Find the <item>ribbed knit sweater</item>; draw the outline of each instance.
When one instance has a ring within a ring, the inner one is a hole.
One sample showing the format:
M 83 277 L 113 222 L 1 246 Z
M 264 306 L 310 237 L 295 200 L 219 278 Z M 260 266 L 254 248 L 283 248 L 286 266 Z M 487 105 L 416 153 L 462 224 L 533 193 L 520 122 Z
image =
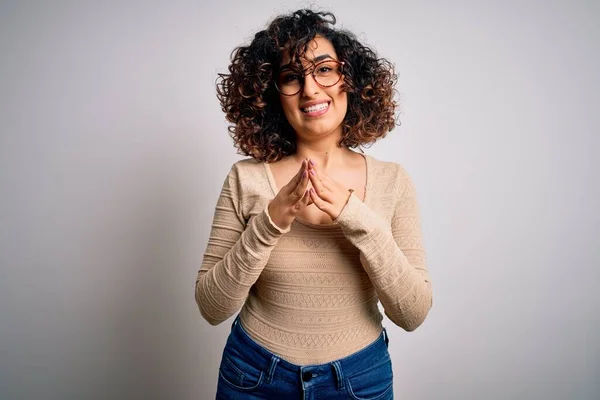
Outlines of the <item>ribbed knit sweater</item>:
M 207 246 L 196 282 L 195 295 L 202 316 L 213 325 L 219 324 L 240 310 L 240 323 L 254 340 L 268 350 L 286 360 L 299 365 L 321 364 L 342 358 L 360 350 L 376 340 L 382 329 L 382 317 L 377 304 L 379 299 L 388 318 L 406 331 L 412 331 L 423 322 L 432 305 L 432 294 L 423 245 L 418 206 L 414 184 L 404 167 L 397 163 L 381 161 L 366 154 L 367 176 L 365 196 L 363 202 L 353 193 L 337 218 L 330 224 L 313 224 L 298 218 L 285 230 L 275 225 L 268 214 L 268 204 L 275 197 L 277 189 L 269 166 L 250 158 L 236 162 L 227 175 L 217 202 Z

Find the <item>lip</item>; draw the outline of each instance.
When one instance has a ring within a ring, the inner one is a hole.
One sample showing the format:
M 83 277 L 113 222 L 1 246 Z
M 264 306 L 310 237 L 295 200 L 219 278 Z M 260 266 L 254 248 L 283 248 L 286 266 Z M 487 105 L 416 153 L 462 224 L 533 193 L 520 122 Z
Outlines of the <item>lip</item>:
M 310 102 L 304 103 L 300 108 L 302 115 L 303 115 L 307 117 L 318 117 L 328 112 L 328 111 L 330 107 L 330 101 L 312 101 Z M 308 107 L 319 104 L 324 104 L 322 103 L 327 103 L 327 107 L 323 109 L 316 111 L 308 113 L 302 111 L 302 109 Z

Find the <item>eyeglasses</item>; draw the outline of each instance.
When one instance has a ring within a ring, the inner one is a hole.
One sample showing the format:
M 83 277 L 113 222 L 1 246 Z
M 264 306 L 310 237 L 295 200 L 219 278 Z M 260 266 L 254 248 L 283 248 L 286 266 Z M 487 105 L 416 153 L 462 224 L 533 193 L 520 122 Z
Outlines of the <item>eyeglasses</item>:
M 336 85 L 342 77 L 343 73 L 343 68 L 344 62 L 330 59 L 317 63 L 309 72 L 287 69 L 280 73 L 275 82 L 276 89 L 283 95 L 290 96 L 295 95 L 301 91 L 304 84 L 305 76 L 311 73 L 316 83 L 321 87 L 330 87 Z

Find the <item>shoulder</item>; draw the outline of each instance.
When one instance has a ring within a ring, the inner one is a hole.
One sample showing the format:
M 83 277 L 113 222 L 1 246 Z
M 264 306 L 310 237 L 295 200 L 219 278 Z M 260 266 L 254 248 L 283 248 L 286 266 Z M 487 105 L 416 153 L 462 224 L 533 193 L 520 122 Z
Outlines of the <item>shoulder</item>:
M 243 172 L 257 170 L 264 167 L 264 163 L 260 162 L 253 158 L 246 158 L 237 161 L 232 165 L 231 170 L 233 171 L 240 172 L 245 173 Z
M 398 197 L 404 197 L 415 192 L 414 182 L 407 168 L 401 163 L 393 161 L 383 161 L 370 156 L 372 168 L 371 176 L 373 180 L 373 185 L 380 188 L 381 191 L 393 194 Z
M 244 181 L 264 175 L 264 163 L 258 161 L 252 158 L 246 158 L 237 161 L 233 163 L 230 169 L 228 174 L 228 178 L 237 181 Z
M 404 179 L 409 178 L 409 174 L 407 170 L 403 164 L 393 161 L 389 161 L 381 160 L 369 155 L 366 155 L 370 162 L 371 170 L 371 175 L 376 181 L 393 179 L 391 180 Z
M 234 163 L 229 171 L 228 178 L 232 185 L 236 186 L 239 198 L 246 198 L 250 201 L 255 201 L 257 197 L 268 197 L 270 194 L 270 188 L 264 163 L 251 158 L 245 158 Z

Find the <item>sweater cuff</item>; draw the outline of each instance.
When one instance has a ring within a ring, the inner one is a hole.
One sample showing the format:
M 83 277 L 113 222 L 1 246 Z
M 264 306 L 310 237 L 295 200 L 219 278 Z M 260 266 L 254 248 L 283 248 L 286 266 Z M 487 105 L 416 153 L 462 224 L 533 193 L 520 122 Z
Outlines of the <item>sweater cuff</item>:
M 264 209 L 262 214 L 264 215 L 263 221 L 263 225 L 265 225 L 265 228 L 269 229 L 273 235 L 281 235 L 286 233 L 290 231 L 291 230 L 291 226 L 287 227 L 286 229 L 282 229 L 275 224 L 272 220 L 270 214 L 269 216 L 268 207 L 268 202 Z
M 333 221 L 334 225 L 338 225 L 341 227 L 345 234 L 350 235 L 356 238 L 363 238 L 370 235 L 373 231 L 377 231 L 381 229 L 386 230 L 385 224 L 379 215 L 378 215 L 367 206 L 353 193 L 352 193 L 344 207 L 337 218 Z

